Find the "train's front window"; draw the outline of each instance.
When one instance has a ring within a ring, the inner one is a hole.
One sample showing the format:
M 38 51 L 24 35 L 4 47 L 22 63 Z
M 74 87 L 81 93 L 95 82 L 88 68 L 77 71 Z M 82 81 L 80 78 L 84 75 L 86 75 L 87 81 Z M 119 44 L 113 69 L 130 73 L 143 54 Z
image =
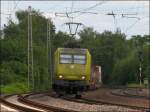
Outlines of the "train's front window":
M 61 54 L 60 57 L 60 63 L 67 64 L 73 63 L 72 62 L 72 55 L 66 54 Z
M 74 55 L 73 57 L 75 65 L 76 64 L 85 64 L 86 63 L 86 59 L 85 55 Z

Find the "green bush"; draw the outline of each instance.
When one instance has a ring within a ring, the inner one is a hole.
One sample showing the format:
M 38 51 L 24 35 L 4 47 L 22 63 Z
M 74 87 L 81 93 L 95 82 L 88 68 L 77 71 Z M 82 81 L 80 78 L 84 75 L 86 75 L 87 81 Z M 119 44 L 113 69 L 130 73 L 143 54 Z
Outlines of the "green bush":
M 27 72 L 27 65 L 18 61 L 14 61 L 14 60 L 12 61 L 3 61 L 1 65 L 0 66 L 0 76 L 2 80 L 1 79 L 1 84 L 5 85 L 10 84 L 14 82 L 18 82 L 18 81 L 20 82 L 24 80 L 22 79 L 25 79 Z

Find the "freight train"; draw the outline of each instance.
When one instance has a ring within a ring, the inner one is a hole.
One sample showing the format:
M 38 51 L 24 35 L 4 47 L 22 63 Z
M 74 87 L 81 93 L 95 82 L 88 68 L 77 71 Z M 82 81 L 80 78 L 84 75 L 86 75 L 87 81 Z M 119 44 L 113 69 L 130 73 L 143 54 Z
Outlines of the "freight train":
M 71 94 L 76 94 L 76 96 L 79 96 L 79 93 L 88 89 L 90 89 L 89 88 L 91 84 L 91 87 L 95 87 L 95 85 L 93 86 L 94 78 L 98 78 L 94 74 L 97 72 L 93 72 L 96 67 L 95 68 L 91 66 L 91 55 L 88 50 L 89 49 L 73 48 L 59 48 L 55 51 L 54 58 L 54 78 L 52 86 L 53 89 L 56 93 L 61 94 L 63 92 Z M 101 69 L 96 69 L 97 71 Z M 91 75 L 92 73 L 93 75 Z M 99 76 L 98 79 L 99 80 Z M 101 81 L 97 81 L 99 82 Z

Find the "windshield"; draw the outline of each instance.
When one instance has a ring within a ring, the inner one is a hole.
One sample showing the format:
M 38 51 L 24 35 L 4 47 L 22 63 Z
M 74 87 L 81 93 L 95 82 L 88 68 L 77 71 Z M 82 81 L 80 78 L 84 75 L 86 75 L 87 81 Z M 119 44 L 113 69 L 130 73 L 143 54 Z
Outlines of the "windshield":
M 85 64 L 85 55 L 75 55 L 73 57 L 75 65 L 76 64 Z
M 72 55 L 66 54 L 61 54 L 60 57 L 60 63 L 65 63 L 63 64 L 67 63 L 65 64 L 69 63 L 72 63 Z
M 61 54 L 60 57 L 60 63 L 65 64 L 72 64 L 70 63 L 75 64 L 85 64 L 86 63 L 86 59 L 85 55 L 79 55 L 73 54 L 75 55 L 69 54 Z

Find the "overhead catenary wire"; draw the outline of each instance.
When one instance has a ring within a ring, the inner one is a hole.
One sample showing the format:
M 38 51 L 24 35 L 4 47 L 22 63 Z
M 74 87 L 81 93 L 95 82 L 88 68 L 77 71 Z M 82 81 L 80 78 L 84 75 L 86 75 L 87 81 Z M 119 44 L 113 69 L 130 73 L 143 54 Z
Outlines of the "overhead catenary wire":
M 134 23 L 134 24 L 130 26 L 126 29 L 128 30 L 129 27 L 129 30 L 131 26 L 132 29 L 132 26 L 134 26 L 135 23 L 136 25 L 136 22 L 138 22 L 139 19 L 140 21 L 141 18 L 134 15 L 137 15 L 139 13 L 137 12 L 134 13 L 114 13 L 116 14 L 112 13 L 106 13 L 108 14 L 104 13 L 103 14 L 103 15 L 112 15 L 114 19 L 114 26 L 115 30 L 118 26 L 117 25 L 118 23 L 115 16 L 121 16 L 121 18 L 132 19 L 137 19 L 137 21 Z M 71 9 L 71 11 L 66 13 L 67 16 L 65 16 L 69 18 L 71 14 L 79 13 L 80 14 L 80 15 L 76 16 L 72 17 L 72 19 L 80 16 L 81 15 L 86 14 L 102 14 L 101 12 L 92 12 L 87 10 L 90 10 L 99 5 L 99 4 L 103 4 L 103 2 L 99 3 L 94 5 L 94 6 L 84 9 L 76 11 L 72 11 Z M 61 13 L 62 16 L 64 13 Z M 64 15 L 63 17 L 65 17 Z M 139 7 L 138 8 L 139 10 Z M 89 12 L 86 12 L 87 11 Z
M 72 17 L 73 18 L 79 17 L 81 15 L 88 13 L 88 14 L 98 14 L 97 12 L 89 12 L 89 10 L 91 10 L 94 9 L 96 7 L 105 3 L 106 1 L 103 1 L 96 4 L 90 7 L 86 8 L 85 9 L 79 10 L 78 11 L 74 11 L 72 9 L 73 8 L 73 2 L 72 3 L 71 11 L 69 12 L 66 11 L 69 16 L 72 14 L 74 14 L 74 13 L 79 13 L 79 15 L 75 17 Z M 62 13 L 62 12 L 61 13 L 56 13 L 56 16 L 59 16 L 59 14 L 61 14 L 61 17 L 63 14 L 66 15 L 66 13 Z M 88 12 L 87 11 L 88 11 Z
M 7 15 L 9 15 L 7 17 L 8 23 L 11 19 L 12 15 L 17 7 L 19 3 L 21 0 L 18 0 L 16 4 L 15 0 L 14 1 L 14 5 L 13 9 L 10 8 L 12 8 L 9 0 L 7 3 L 7 13 L 3 12 L 0 12 L 0 14 Z
M 96 7 L 105 3 L 107 1 L 103 1 L 101 2 L 100 2 L 92 6 L 81 10 L 70 12 L 67 13 L 69 14 L 76 13 L 85 12 L 91 10 Z
M 150 18 L 148 17 L 145 17 L 141 18 L 137 20 L 132 24 L 128 27 L 127 27 L 125 31 L 127 34 L 127 30 L 128 31 L 132 28 L 140 21 L 141 21 L 146 18 Z
M 0 14 L 7 15 L 12 15 L 9 13 L 0 12 Z
M 114 13 L 112 10 L 112 13 L 108 13 L 105 15 L 109 15 L 113 16 L 114 20 L 115 30 L 117 27 L 117 21 L 115 17 L 118 15 L 121 15 L 122 18 L 133 19 L 137 19 L 137 21 L 130 26 L 129 26 L 125 32 L 127 32 L 127 30 L 133 27 L 140 19 L 139 17 L 131 16 L 129 15 L 137 15 L 139 13 L 132 13 L 134 14 L 129 13 L 131 14 L 125 13 L 120 14 Z
M 134 18 L 134 19 L 138 19 L 132 24 L 129 27 L 126 28 L 125 33 L 126 33 L 130 30 L 140 21 L 147 17 L 142 17 L 141 19 L 140 17 L 127 17 L 127 18 Z M 136 10 L 137 14 L 140 12 L 140 7 L 137 7 L 137 10 Z M 142 4 L 143 5 L 143 4 Z M 143 6 L 142 7 L 143 7 Z
M 126 16 L 122 16 L 122 18 L 129 18 L 141 20 L 140 19 L 139 17 L 134 17 Z
M 12 11 L 11 10 L 11 14 L 14 12 L 18 5 L 21 0 L 18 0 L 17 3 L 14 3 L 14 7 Z
M 90 7 L 80 10 L 72 12 L 68 12 L 68 14 L 77 13 L 78 13 L 80 14 L 73 18 L 75 18 L 85 14 L 99 14 L 96 12 L 89 12 L 89 10 L 91 10 L 98 6 L 99 6 L 105 3 L 107 1 L 104 1 L 100 2 Z M 88 11 L 88 12 L 87 13 L 87 11 Z
M 102 12 L 97 12 L 98 9 L 94 7 L 97 7 L 105 3 L 107 1 L 102 1 L 93 5 L 91 4 L 92 6 L 86 8 L 79 10 L 81 9 L 76 10 L 78 9 L 74 10 L 76 9 L 73 10 L 73 9 L 75 6 L 74 1 L 73 0 L 71 6 L 74 6 L 72 7 L 71 7 L 71 11 L 67 12 L 67 13 L 69 16 L 70 20 L 73 20 L 74 17 L 71 16 L 75 13 L 77 13 L 77 16 L 75 17 L 79 17 L 80 15 L 87 14 L 96 14 L 94 15 L 98 14 L 102 14 Z M 139 13 L 135 14 L 137 13 L 131 13 L 127 10 L 127 12 L 128 12 L 130 13 L 125 13 L 126 11 L 126 10 L 123 10 L 123 12 L 119 14 L 119 12 L 117 12 L 118 17 L 119 16 L 122 16 L 122 18 L 131 19 L 139 19 L 142 17 L 132 16 L 130 15 L 136 15 Z M 137 4 L 135 4 L 134 7 L 129 8 L 131 7 L 128 8 L 130 9 L 132 9 L 135 10 L 130 12 L 135 12 L 139 11 L 139 8 L 140 10 L 143 6 L 140 5 L 140 6 Z M 17 7 L 19 3 L 19 1 L 21 1 L 21 0 L 18 1 L 15 1 L 14 4 L 13 9 L 14 11 Z M 114 20 L 114 24 L 116 23 L 116 27 L 118 23 L 118 27 L 119 25 L 118 19 L 116 16 L 116 22 Z M 63 17 L 66 17 L 66 14 L 62 15 L 64 14 L 59 15 L 56 14 L 57 17 L 58 15 Z M 120 12 L 120 10 L 123 8 L 118 8 Z M 106 13 L 104 14 L 103 12 L 104 16 Z M 55 6 L 57 6 L 56 4 Z M 13 12 L 12 10 L 11 12 Z M 123 13 L 123 17 L 122 15 Z M 10 7 L 9 8 L 10 10 Z
M 71 12 L 73 11 L 74 4 L 72 0 Z M 72 21 L 73 23 L 73 19 L 72 17 Z
M 7 10 L 7 12 L 9 15 L 10 11 L 10 1 L 8 1 L 7 4 L 8 5 Z M 8 23 L 11 18 L 11 13 L 9 16 L 8 14 L 7 20 L 8 21 Z

